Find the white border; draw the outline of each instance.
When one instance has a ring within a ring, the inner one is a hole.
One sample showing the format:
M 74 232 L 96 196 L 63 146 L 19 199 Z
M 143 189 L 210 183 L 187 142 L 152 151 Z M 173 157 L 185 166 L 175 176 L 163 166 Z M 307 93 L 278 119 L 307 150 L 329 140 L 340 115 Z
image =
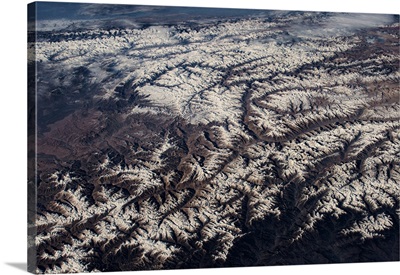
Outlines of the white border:
M 26 101 L 26 4 L 31 1 L 24 0 L 16 1 L 1 1 L 0 17 L 1 23 L 1 60 L 1 97 L 0 101 L 1 121 L 1 138 L 0 165 L 1 169 L 0 192 L 1 229 L 0 236 L 0 274 L 9 275 L 27 273 L 9 264 L 15 264 L 20 265 L 26 262 Z M 226 1 L 218 0 L 159 0 L 101 1 L 101 0 L 72 1 L 73 2 L 133 4 L 222 7 L 267 9 L 330 11 L 400 14 L 399 0 L 279 0 L 275 1 L 247 0 Z M 243 272 L 255 274 L 263 274 L 267 273 L 278 274 L 362 274 L 381 274 L 400 270 L 400 262 L 393 263 L 377 263 L 305 266 L 267 267 L 248 268 L 166 271 L 161 271 L 154 274 L 185 274 L 189 272 L 194 275 L 206 272 L 211 275 L 216 274 L 243 274 Z M 153 274 L 150 272 L 124 272 L 123 274 Z

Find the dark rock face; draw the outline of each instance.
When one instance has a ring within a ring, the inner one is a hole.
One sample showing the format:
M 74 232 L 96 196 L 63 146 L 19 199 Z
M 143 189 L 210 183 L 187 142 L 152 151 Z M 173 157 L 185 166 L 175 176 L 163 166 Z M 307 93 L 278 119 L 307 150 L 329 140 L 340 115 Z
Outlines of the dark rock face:
M 244 16 L 186 23 L 150 24 L 114 29 L 105 27 L 111 19 L 94 20 L 99 28 L 80 26 L 73 32 L 68 28 L 49 31 L 44 23 L 35 44 L 37 68 L 37 212 L 33 247 L 37 250 L 37 272 L 43 273 L 269 265 L 310 264 L 399 260 L 400 135 L 399 126 L 399 17 L 375 16 L 372 25 L 357 23 L 366 18 L 359 15 L 295 12 L 252 18 Z M 355 16 L 358 21 L 346 20 Z

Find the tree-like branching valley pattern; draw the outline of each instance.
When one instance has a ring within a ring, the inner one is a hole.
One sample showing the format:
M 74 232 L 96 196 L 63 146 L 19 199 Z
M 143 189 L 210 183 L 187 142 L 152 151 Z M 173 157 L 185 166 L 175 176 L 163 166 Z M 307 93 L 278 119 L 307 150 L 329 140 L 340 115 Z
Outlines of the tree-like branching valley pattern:
M 272 12 L 258 17 L 245 16 L 163 22 L 124 25 L 119 21 L 59 21 L 57 25 L 39 21 L 36 42 L 28 43 L 31 59 L 28 66 L 36 66 L 37 107 L 37 177 L 31 182 L 37 189 L 37 215 L 30 229 L 36 232 L 29 245 L 36 251 L 38 273 L 162 269 L 381 261 L 399 261 L 400 134 L 399 111 L 399 16 L 300 12 Z

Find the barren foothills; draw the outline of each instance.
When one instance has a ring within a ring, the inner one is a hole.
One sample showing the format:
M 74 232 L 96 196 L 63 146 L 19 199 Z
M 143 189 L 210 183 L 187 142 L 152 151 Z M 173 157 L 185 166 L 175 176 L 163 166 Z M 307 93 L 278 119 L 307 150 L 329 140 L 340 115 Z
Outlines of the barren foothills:
M 399 72 L 399 16 L 297 12 L 273 12 L 262 16 L 242 16 L 182 22 L 152 23 L 126 23 L 97 20 L 94 28 L 90 21 L 39 21 L 36 42 L 29 43 L 30 68 L 37 67 L 37 176 L 29 182 L 37 188 L 37 214 L 29 229 L 35 234 L 31 240 L 31 254 L 37 248 L 37 272 L 43 273 L 298 264 L 399 260 L 400 137 Z

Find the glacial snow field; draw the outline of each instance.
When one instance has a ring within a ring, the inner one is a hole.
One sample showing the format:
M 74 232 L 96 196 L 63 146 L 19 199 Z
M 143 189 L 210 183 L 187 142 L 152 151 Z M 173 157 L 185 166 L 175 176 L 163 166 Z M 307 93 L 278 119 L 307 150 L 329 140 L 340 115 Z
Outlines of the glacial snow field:
M 133 270 L 383 261 L 399 261 L 400 138 L 399 55 L 399 17 L 391 15 L 269 11 L 211 10 L 134 6 L 82 5 L 76 7 L 77 18 L 38 18 L 36 35 L 29 32 L 30 123 L 37 121 L 37 138 L 31 128 L 30 145 L 37 143 L 37 173 L 29 179 L 31 191 L 37 189 L 37 201 L 31 200 L 30 245 L 31 271 L 43 273 Z

